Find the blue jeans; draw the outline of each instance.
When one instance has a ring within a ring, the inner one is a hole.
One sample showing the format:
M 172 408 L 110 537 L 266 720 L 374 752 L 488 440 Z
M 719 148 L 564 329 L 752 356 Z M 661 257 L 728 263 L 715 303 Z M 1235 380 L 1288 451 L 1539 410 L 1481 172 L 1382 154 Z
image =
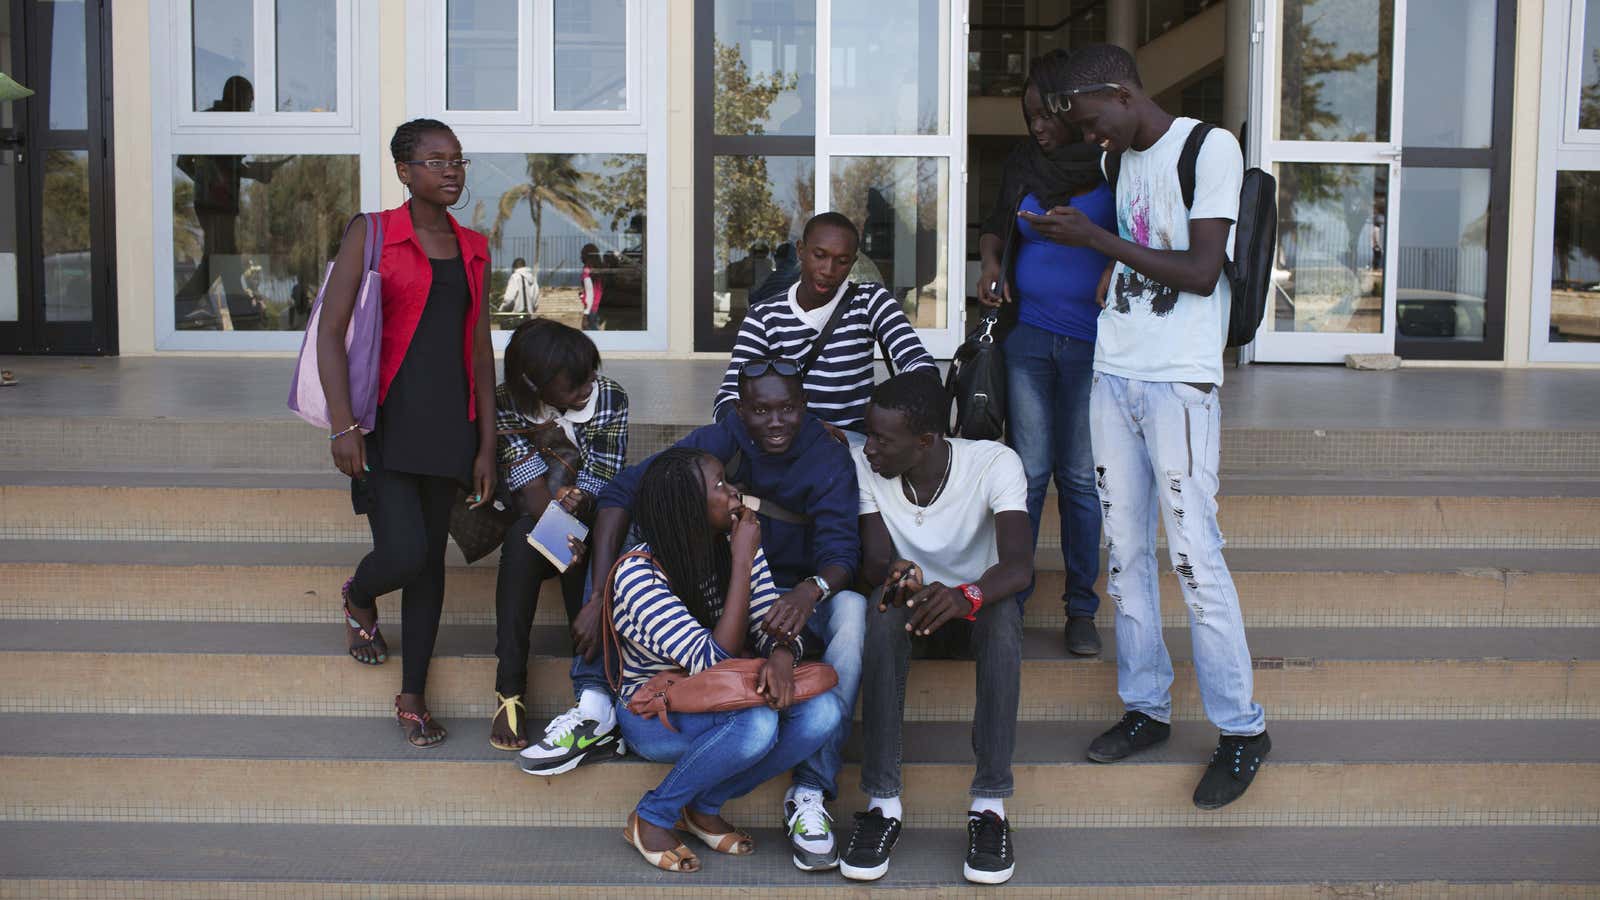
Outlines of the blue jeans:
M 1028 482 L 1027 506 L 1037 544 L 1046 493 L 1053 475 L 1057 489 L 1062 551 L 1066 574 L 1063 600 L 1069 616 L 1095 616 L 1100 602 L 1094 588 L 1100 565 L 1101 513 L 1094 480 L 1089 405 L 1093 373 L 1094 344 L 1018 322 L 1003 344 L 1008 376 L 1007 420 L 1010 443 L 1022 460 Z M 1032 588 L 1018 595 L 1025 602 Z
M 827 693 L 777 712 L 765 706 L 720 713 L 669 713 L 675 733 L 654 717 L 636 717 L 620 699 L 616 707 L 623 737 L 635 753 L 655 762 L 676 763 L 663 781 L 642 797 L 636 808 L 640 818 L 663 828 L 673 828 L 684 808 L 707 815 L 719 815 L 724 802 L 745 795 L 809 757 L 838 730 L 842 714 L 836 698 Z
M 852 718 L 862 673 L 862 657 L 866 633 L 867 599 L 853 591 L 839 591 L 817 606 L 806 626 L 807 640 L 819 640 L 825 648 L 822 660 L 832 666 L 838 677 L 838 685 L 830 692 L 844 712 L 836 733 L 819 748 L 816 753 L 795 768 L 793 778 L 795 784 L 820 787 L 829 800 L 837 797 L 837 780 L 842 764 L 842 750 L 851 730 Z
M 584 690 L 589 689 L 600 691 L 609 696 L 613 695 L 607 675 L 607 668 L 604 653 L 599 653 L 593 661 L 589 661 L 581 654 L 575 654 L 571 665 L 570 676 L 573 686 L 575 699 L 580 699 Z M 582 604 L 587 605 L 592 599 L 592 577 L 586 574 Z M 614 673 L 621 661 L 613 660 L 610 668 Z
M 1119 694 L 1126 708 L 1168 723 L 1171 718 L 1172 663 L 1163 639 L 1156 557 L 1157 515 L 1163 520 L 1171 558 L 1189 614 L 1194 662 L 1206 715 L 1224 734 L 1250 736 L 1265 731 L 1264 711 L 1253 699 L 1253 671 L 1237 594 L 1222 553 L 1223 539 L 1216 521 L 1220 433 L 1220 388 L 1206 392 L 1183 383 L 1143 382 L 1097 372 L 1091 399 L 1095 467 L 1109 549 L 1108 595 L 1115 601 Z

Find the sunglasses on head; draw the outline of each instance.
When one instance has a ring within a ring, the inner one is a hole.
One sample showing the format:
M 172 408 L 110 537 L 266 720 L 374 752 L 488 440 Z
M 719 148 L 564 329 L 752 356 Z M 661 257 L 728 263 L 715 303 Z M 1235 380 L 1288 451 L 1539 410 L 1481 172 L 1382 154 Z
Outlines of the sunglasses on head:
M 1051 113 L 1059 115 L 1068 112 L 1072 107 L 1073 98 L 1082 94 L 1096 93 L 1109 90 L 1120 90 L 1123 86 L 1117 83 L 1107 82 L 1091 84 L 1068 90 L 1046 94 L 1043 98 L 1047 108 Z
M 740 376 L 747 379 L 758 378 L 772 372 L 784 377 L 793 377 L 801 374 L 800 366 L 796 363 L 785 359 L 759 359 L 746 362 L 740 369 Z

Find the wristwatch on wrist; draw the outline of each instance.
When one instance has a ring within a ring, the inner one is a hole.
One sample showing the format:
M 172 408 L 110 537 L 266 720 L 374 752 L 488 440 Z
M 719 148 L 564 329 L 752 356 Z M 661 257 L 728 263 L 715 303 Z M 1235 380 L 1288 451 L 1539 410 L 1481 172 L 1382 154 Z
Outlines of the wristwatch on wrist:
M 833 591 L 828 582 L 819 574 L 811 576 L 808 580 L 818 587 L 821 593 L 818 602 L 825 600 L 830 596 Z
M 984 595 L 977 585 L 969 583 L 961 585 L 957 588 L 962 592 L 971 605 L 971 610 L 964 618 L 968 621 L 975 621 L 976 615 L 984 603 Z

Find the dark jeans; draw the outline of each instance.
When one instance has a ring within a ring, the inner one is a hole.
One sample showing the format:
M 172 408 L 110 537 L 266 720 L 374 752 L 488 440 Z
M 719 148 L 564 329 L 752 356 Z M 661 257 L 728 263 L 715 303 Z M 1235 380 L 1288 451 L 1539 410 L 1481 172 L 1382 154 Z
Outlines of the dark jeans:
M 1008 429 L 1010 443 L 1022 460 L 1028 481 L 1027 505 L 1037 544 L 1047 489 L 1053 475 L 1057 489 L 1062 553 L 1067 576 L 1063 598 L 1069 616 L 1095 616 L 1100 602 L 1094 588 L 1100 565 L 1101 512 L 1095 484 L 1089 405 L 1093 376 L 1094 343 L 1059 335 L 1019 321 L 1003 343 L 1008 375 Z M 1021 595 L 1025 602 L 1032 590 Z
M 370 506 L 367 514 L 375 548 L 359 562 L 350 589 L 351 606 L 372 609 L 378 596 L 402 589 L 401 653 L 402 657 L 402 693 L 423 694 L 438 630 L 444 598 L 445 557 L 450 509 L 458 491 L 458 483 L 450 478 L 374 470 L 366 476 Z
M 910 611 L 899 605 L 878 613 L 876 592 L 869 602 L 866 650 L 864 654 L 862 698 L 865 747 L 862 768 L 862 791 L 870 797 L 895 798 L 901 794 L 902 733 L 907 679 L 913 653 L 920 658 L 971 657 L 976 659 L 976 700 L 972 739 L 977 765 L 970 792 L 973 797 L 1004 798 L 1013 794 L 1012 760 L 1015 747 L 1020 688 L 1022 630 L 1022 603 L 1011 597 L 985 604 L 972 624 L 961 618 L 948 623 L 928 638 L 914 638 L 906 629 Z
M 522 515 L 514 522 L 503 539 L 496 586 L 496 654 L 498 658 L 495 690 L 504 696 L 523 695 L 527 687 L 528 662 L 530 647 L 530 631 L 535 614 L 541 585 L 546 579 L 559 576 L 553 565 L 525 540 L 537 521 L 532 515 Z M 586 565 L 576 565 L 559 575 L 569 626 L 585 599 Z

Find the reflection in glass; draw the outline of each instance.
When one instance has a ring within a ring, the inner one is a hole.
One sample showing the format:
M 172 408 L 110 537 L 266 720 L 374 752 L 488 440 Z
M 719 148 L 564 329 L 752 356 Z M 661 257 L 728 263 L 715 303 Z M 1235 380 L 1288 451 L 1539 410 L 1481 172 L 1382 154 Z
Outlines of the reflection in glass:
M 448 0 L 446 7 L 446 107 L 453 110 L 515 110 L 518 102 L 518 14 L 516 0 Z
M 1579 112 L 1579 127 L 1586 129 L 1600 129 L 1600 0 L 1587 0 L 1585 10 L 1582 55 L 1581 92 Z
M 322 0 L 276 0 L 276 20 L 277 110 L 284 112 L 330 112 L 336 109 L 337 83 L 337 28 L 336 5 Z
M 43 257 L 45 316 L 49 322 L 92 322 L 92 283 L 91 228 L 88 153 L 84 150 L 49 150 L 44 153 L 44 179 L 40 229 L 41 249 Z
M 1401 184 L 1401 208 L 1397 276 L 1397 326 L 1399 335 L 1408 338 L 1483 341 L 1487 283 L 1490 171 L 1483 169 L 1452 169 L 1408 168 Z
M 1099 4 L 1082 7 L 1064 19 L 1030 24 L 1052 29 L 1023 31 L 1013 26 L 1024 23 L 1029 9 L 1019 4 L 997 3 L 972 3 L 969 8 L 970 26 L 967 59 L 969 96 L 1020 96 L 1023 91 L 1027 61 L 1056 49 L 1067 49 L 1106 41 L 1106 10 Z
M 558 110 L 621 110 L 626 108 L 626 10 L 623 0 L 556 0 L 554 7 L 554 108 Z
M 783 290 L 798 277 L 798 257 L 795 246 L 805 222 L 813 215 L 815 176 L 813 157 L 749 156 L 717 156 L 713 162 L 713 245 L 709 263 L 713 266 L 713 328 L 732 332 L 738 328 L 753 296 L 758 299 Z
M 17 321 L 19 317 L 18 257 L 16 221 L 17 205 L 16 178 L 0 178 L 0 323 Z M 0 0 L 0 72 L 16 72 L 13 59 L 10 0 Z M 0 103 L 0 128 L 12 128 L 15 120 L 13 109 L 16 103 Z M 8 150 L 0 150 L 0 163 L 10 164 L 15 160 L 15 152 Z
M 228 155 L 181 155 L 174 158 L 173 184 L 175 324 L 178 329 L 219 330 L 303 330 L 328 262 L 333 258 L 349 218 L 358 209 L 359 157 L 354 155 L 261 157 Z
M 534 314 L 590 330 L 628 331 L 646 329 L 646 157 L 642 154 L 473 154 L 468 176 L 471 206 L 455 213 L 461 222 L 488 235 L 493 268 L 488 291 L 493 327 L 510 330 Z
M 253 0 L 195 0 L 192 5 L 193 49 L 193 100 L 195 111 L 247 112 L 253 108 L 254 59 Z
M 1600 342 L 1600 172 L 1580 171 L 1557 172 L 1549 331 L 1549 340 L 1563 342 Z
M 1282 32 L 1280 140 L 1388 141 L 1390 128 L 1393 0 L 1282 0 Z M 1483 60 L 1470 60 L 1477 65 L 1489 65 Z
M 1490 146 L 1493 114 L 1496 0 L 1409 0 L 1406 16 L 1406 67 L 1415 76 L 1405 79 L 1403 141 L 1410 147 L 1464 147 L 1481 148 Z
M 87 104 L 88 100 L 87 77 L 85 5 L 81 0 L 55 0 L 55 2 L 37 4 L 34 8 L 42 34 L 41 42 L 49 48 L 49 84 L 44 92 L 48 97 L 48 126 L 54 130 L 85 130 L 88 126 Z
M 714 125 L 717 135 L 769 134 L 782 135 L 810 135 L 815 133 L 815 4 L 810 0 L 720 0 L 715 4 L 714 43 Z
M 948 298 L 947 271 L 948 162 L 945 158 L 897 157 L 834 157 L 830 179 L 832 206 L 856 223 L 862 234 L 859 258 L 851 279 L 884 284 L 899 301 L 908 319 L 918 328 L 944 328 Z
M 1379 333 L 1383 330 L 1384 256 L 1387 238 L 1385 220 L 1388 185 L 1388 166 L 1313 163 L 1286 163 L 1277 165 L 1279 188 L 1279 234 L 1272 303 L 1274 330 L 1282 332 Z
M 948 95 L 949 4 L 919 0 L 877 0 L 871 3 L 838 3 L 832 8 L 831 87 L 831 124 L 833 133 L 858 134 L 942 134 L 948 132 Z

